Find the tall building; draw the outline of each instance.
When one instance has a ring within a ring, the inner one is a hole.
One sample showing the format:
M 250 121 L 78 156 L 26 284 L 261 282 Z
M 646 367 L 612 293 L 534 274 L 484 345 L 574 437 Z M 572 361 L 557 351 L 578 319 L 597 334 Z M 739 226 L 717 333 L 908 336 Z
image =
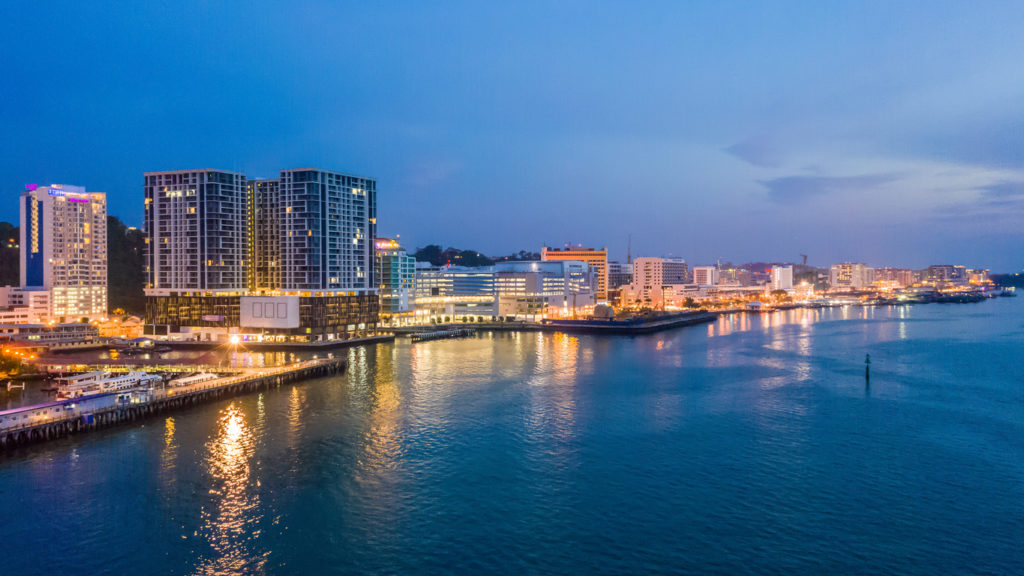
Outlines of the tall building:
M 622 287 L 622 299 L 624 303 L 633 302 L 644 304 L 656 305 L 664 301 L 666 291 L 674 294 L 684 292 L 688 273 L 687 266 L 684 260 L 652 257 L 639 257 L 633 260 L 633 270 L 631 283 L 627 286 Z
M 712 266 L 693 267 L 693 283 L 699 286 L 713 286 L 718 284 L 718 271 L 716 267 Z
M 771 290 L 791 290 L 793 287 L 793 266 L 776 266 L 771 267 L 770 274 Z
M 415 259 L 404 250 L 396 239 L 382 238 L 375 238 L 376 260 L 375 264 L 376 282 L 380 296 L 382 317 L 403 313 L 411 310 L 414 296 L 415 264 Z
M 375 333 L 379 307 L 374 275 L 374 236 L 376 232 L 376 185 L 372 179 L 312 168 L 282 170 L 278 179 L 249 181 L 244 174 L 215 170 L 156 172 L 146 174 L 146 212 L 149 285 L 147 289 L 147 333 L 170 338 L 218 342 L 230 340 L 291 343 L 344 340 Z
M 83 187 L 55 184 L 48 186 L 28 185 L 20 198 L 20 219 L 21 285 L 23 291 L 43 290 L 49 292 L 50 316 L 59 321 L 71 321 L 86 317 L 92 318 L 105 316 L 107 312 L 107 277 L 106 194 L 97 192 L 87 193 Z
M 281 170 L 278 195 L 281 245 L 281 289 L 287 291 L 335 293 L 340 292 L 364 293 L 375 289 L 373 268 L 375 256 L 373 239 L 376 234 L 376 183 L 373 179 L 313 168 Z
M 595 295 L 598 301 L 607 301 L 609 285 L 608 271 L 607 248 L 603 247 L 599 250 L 579 248 L 567 248 L 561 249 L 544 246 L 541 252 L 541 261 L 579 261 L 587 263 L 593 273 L 596 284 L 595 289 Z
M 684 259 L 678 258 L 662 258 L 662 282 L 665 284 L 670 284 L 674 285 L 687 283 L 689 281 L 688 266 Z
M 281 220 L 278 214 L 279 179 L 259 179 L 247 181 L 247 233 L 249 240 L 247 244 L 248 253 L 247 266 L 247 288 L 253 292 L 262 292 L 278 290 L 281 285 Z
M 871 285 L 874 280 L 874 270 L 861 263 L 852 263 L 849 262 L 833 265 L 830 270 L 830 285 L 832 289 L 851 289 L 855 290 L 865 288 Z
M 246 289 L 245 261 L 247 257 L 247 184 L 245 174 L 219 170 L 204 169 L 145 173 L 145 210 L 147 287 L 146 292 L 149 296 L 237 294 Z
M 632 279 L 632 265 L 623 264 L 619 262 L 611 261 L 608 264 L 608 283 L 607 287 L 609 291 L 617 290 L 623 286 L 631 283 Z

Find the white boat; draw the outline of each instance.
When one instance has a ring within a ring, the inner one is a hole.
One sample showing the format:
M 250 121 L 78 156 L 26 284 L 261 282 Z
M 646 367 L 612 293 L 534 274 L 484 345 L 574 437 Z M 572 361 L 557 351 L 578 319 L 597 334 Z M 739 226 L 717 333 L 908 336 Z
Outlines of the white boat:
M 58 388 L 57 399 L 77 398 L 97 394 L 123 391 L 138 388 L 144 388 L 162 383 L 162 379 L 159 375 L 151 374 L 141 371 L 134 371 L 121 375 L 113 375 L 109 372 L 97 371 L 78 375 L 59 378 L 54 381 Z

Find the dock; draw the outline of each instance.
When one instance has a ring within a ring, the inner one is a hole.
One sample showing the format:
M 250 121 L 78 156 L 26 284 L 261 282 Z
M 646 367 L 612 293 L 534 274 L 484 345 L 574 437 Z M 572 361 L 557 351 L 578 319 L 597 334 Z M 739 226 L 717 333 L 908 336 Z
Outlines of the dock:
M 419 332 L 411 334 L 411 342 L 416 342 L 472 336 L 476 334 L 476 328 L 456 328 L 452 329 L 438 330 L 424 332 Z
M 0 411 L 0 448 L 10 448 L 97 430 L 131 422 L 164 413 L 228 397 L 276 387 L 312 378 L 344 373 L 346 365 L 342 359 L 315 359 L 285 366 L 250 369 L 187 386 L 137 389 L 86 396 Z

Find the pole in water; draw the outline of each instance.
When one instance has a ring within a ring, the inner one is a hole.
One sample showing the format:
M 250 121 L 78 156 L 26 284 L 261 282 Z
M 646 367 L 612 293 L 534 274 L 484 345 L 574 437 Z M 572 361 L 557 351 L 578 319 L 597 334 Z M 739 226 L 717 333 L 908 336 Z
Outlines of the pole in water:
M 870 354 L 866 354 L 865 363 L 865 376 L 866 384 L 870 379 L 870 366 L 871 362 L 870 358 Z

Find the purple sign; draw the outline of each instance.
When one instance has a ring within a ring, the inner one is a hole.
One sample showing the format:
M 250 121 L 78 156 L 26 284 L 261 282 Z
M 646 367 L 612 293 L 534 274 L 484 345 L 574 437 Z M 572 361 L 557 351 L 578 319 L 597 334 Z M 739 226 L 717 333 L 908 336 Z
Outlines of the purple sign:
M 28 191 L 33 191 L 37 189 L 37 184 L 26 184 L 25 187 Z

